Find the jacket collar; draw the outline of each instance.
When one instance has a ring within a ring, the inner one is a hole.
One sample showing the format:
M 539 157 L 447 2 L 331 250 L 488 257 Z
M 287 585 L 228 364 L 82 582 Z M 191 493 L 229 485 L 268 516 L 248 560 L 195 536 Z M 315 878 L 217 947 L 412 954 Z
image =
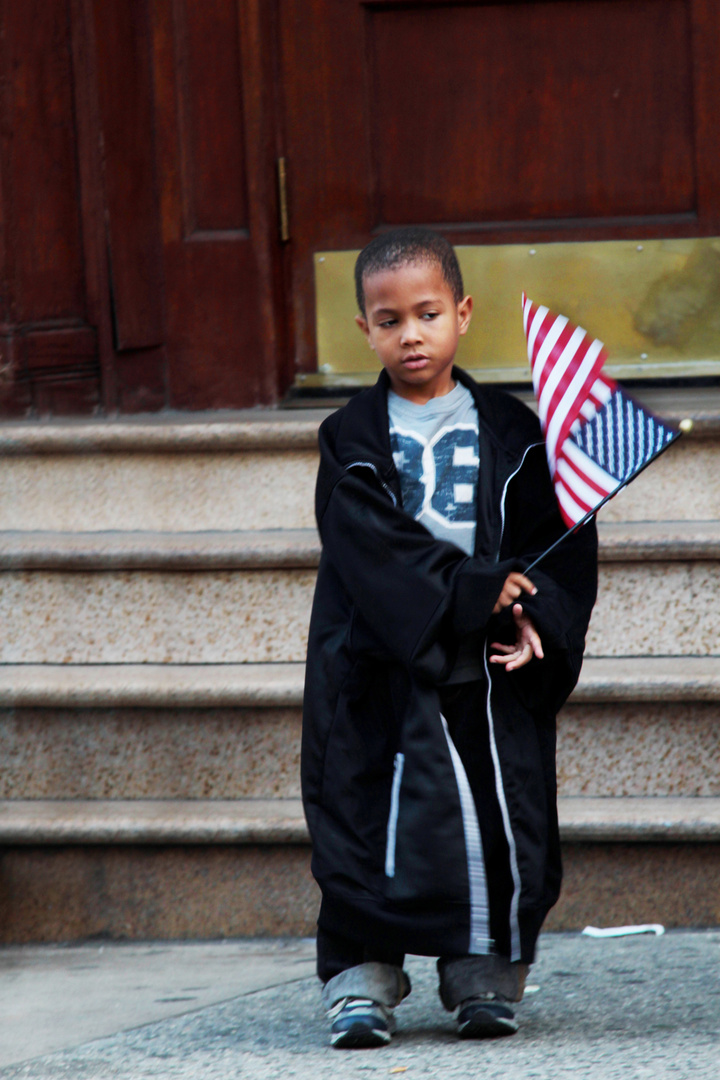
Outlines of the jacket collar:
M 370 461 L 380 472 L 386 481 L 392 480 L 395 472 L 389 434 L 388 402 L 387 398 L 390 382 L 387 372 L 383 369 L 374 385 L 353 397 L 339 413 L 334 443 L 338 464 L 345 468 L 357 461 Z M 481 387 L 462 369 L 453 367 L 453 378 L 468 389 L 473 397 L 483 433 L 506 464 L 508 474 L 516 468 L 530 444 L 542 441 L 538 422 L 531 412 L 509 394 L 491 387 Z

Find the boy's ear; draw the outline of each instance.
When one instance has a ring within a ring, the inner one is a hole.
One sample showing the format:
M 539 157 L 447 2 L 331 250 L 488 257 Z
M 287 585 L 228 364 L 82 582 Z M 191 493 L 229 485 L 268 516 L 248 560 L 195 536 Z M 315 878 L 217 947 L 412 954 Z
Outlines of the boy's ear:
M 470 323 L 473 307 L 473 301 L 471 295 L 466 295 L 460 302 L 457 307 L 459 323 L 459 334 L 462 335 L 466 334 Z
M 365 317 L 359 314 L 355 316 L 355 321 L 367 339 L 370 349 L 374 348 L 370 339 L 369 325 Z

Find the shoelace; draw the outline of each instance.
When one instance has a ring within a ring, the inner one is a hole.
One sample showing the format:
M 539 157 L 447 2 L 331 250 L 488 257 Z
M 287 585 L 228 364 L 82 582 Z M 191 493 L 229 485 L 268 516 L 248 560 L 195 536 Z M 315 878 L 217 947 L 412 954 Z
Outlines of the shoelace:
M 346 1010 L 349 1012 L 357 1010 L 365 1011 L 369 1008 L 379 1009 L 384 1014 L 385 1010 L 382 1005 L 370 999 L 363 999 L 350 997 L 346 997 L 337 1002 L 328 1012 L 327 1014 L 330 1019 L 336 1018 L 342 1011 Z

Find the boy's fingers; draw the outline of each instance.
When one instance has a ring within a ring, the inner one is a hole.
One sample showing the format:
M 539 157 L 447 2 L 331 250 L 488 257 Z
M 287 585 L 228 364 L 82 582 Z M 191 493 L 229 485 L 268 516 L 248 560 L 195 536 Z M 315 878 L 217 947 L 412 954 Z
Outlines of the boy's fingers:
M 499 597 L 493 609 L 495 615 L 515 601 L 525 592 L 535 596 L 537 589 L 531 581 L 525 575 L 514 571 L 509 574 L 504 583 Z
M 505 655 L 501 655 L 497 654 L 490 657 L 490 663 L 501 664 L 506 665 L 506 669 L 510 668 L 511 663 L 516 660 L 520 654 L 517 651 L 513 649 L 512 653 Z
M 515 644 L 511 645 L 497 642 L 491 643 L 491 648 L 506 654 L 516 651 L 517 647 Z
M 528 642 L 524 647 L 516 658 L 514 657 L 507 665 L 506 670 L 514 670 L 526 665 L 529 662 L 533 655 L 533 651 L 532 647 Z
M 541 639 L 529 616 L 524 615 L 520 603 L 513 606 L 513 613 L 516 623 L 520 629 L 525 643 L 531 650 L 531 655 L 535 655 L 539 659 L 544 659 L 544 653 Z
M 512 575 L 515 581 L 521 588 L 521 590 L 533 595 L 537 594 L 537 588 L 530 579 L 521 573 L 516 572 Z

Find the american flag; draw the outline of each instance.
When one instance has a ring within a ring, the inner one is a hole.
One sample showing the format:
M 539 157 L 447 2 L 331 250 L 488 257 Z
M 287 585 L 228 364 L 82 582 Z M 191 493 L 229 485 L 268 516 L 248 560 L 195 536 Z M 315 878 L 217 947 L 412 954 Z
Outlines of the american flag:
M 576 526 L 603 502 L 624 485 L 678 436 L 677 431 L 640 406 L 602 370 L 607 357 L 604 345 L 561 315 L 555 315 L 544 306 L 536 305 L 522 293 L 523 318 L 532 377 L 550 470 L 560 510 L 569 529 Z

